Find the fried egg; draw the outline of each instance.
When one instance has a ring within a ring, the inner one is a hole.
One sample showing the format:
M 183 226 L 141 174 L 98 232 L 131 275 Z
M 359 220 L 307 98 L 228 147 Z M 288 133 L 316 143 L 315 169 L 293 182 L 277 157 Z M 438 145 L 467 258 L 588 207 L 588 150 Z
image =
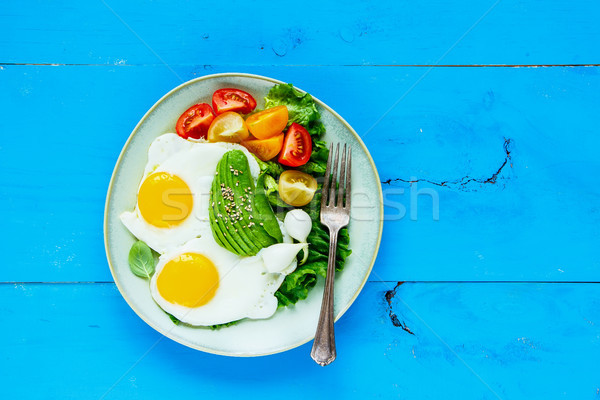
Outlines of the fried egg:
M 260 169 L 254 157 L 242 146 L 228 143 L 213 143 L 188 141 L 172 133 L 167 133 L 154 140 L 149 148 L 147 164 L 137 194 L 137 202 L 134 210 L 125 212 L 120 215 L 121 221 L 133 235 L 161 254 L 200 235 L 210 233 L 210 226 L 208 210 L 209 193 L 218 162 L 227 151 L 234 149 L 241 149 L 247 156 L 251 174 L 256 181 Z
M 244 318 L 257 319 L 267 318 L 273 315 L 277 309 L 278 301 L 274 295 L 290 270 L 290 260 L 294 259 L 292 263 L 295 267 L 295 257 L 301 246 L 290 245 L 284 248 L 279 247 L 277 259 L 270 258 L 268 269 L 261 255 L 250 257 L 241 257 L 223 248 L 215 242 L 210 232 L 167 252 L 160 257 L 150 284 L 151 295 L 161 308 L 181 321 L 191 325 L 204 326 L 226 323 Z

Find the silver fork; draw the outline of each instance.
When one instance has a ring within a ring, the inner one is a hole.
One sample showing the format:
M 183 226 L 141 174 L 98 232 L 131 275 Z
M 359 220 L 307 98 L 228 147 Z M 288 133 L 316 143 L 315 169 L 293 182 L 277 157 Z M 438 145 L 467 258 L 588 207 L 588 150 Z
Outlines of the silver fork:
M 351 148 L 344 145 L 342 155 L 338 185 L 338 170 L 340 147 L 339 142 L 336 146 L 335 159 L 333 163 L 333 144 L 331 145 L 322 192 L 321 207 L 321 223 L 329 228 L 330 239 L 327 274 L 319 319 L 311 354 L 312 359 L 322 366 L 328 365 L 336 359 L 336 353 L 334 330 L 334 316 L 333 312 L 334 298 L 334 287 L 336 252 L 339 230 L 348 225 L 350 216 L 351 186 Z

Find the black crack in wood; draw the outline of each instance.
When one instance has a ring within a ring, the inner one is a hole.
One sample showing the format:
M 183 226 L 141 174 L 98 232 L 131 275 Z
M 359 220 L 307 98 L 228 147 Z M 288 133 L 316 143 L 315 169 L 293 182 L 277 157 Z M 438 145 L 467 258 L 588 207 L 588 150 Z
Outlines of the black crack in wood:
M 453 180 L 435 181 L 424 179 L 415 179 L 391 178 L 381 182 L 381 183 L 390 185 L 396 182 L 400 182 L 412 184 L 422 182 L 428 183 L 437 186 L 466 191 L 473 191 L 477 189 L 473 187 L 473 184 L 480 185 L 492 184 L 493 185 L 497 183 L 500 175 L 507 165 L 512 168 L 511 146 L 513 141 L 509 138 L 504 138 L 503 149 L 504 147 L 505 158 L 499 167 L 492 175 L 487 178 L 473 178 L 468 175 L 458 179 Z
M 404 321 L 400 321 L 398 317 L 393 311 L 392 305 L 392 301 L 396 294 L 397 290 L 404 282 L 398 282 L 393 290 L 386 291 L 385 295 L 385 299 L 388 305 L 388 314 L 393 325 L 401 328 L 408 333 L 412 335 L 416 335 L 408 327 Z

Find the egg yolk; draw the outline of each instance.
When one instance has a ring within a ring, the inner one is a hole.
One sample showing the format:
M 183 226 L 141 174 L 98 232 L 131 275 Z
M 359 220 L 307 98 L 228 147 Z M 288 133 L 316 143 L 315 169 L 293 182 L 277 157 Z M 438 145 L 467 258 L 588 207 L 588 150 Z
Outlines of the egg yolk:
M 157 279 L 157 288 L 161 296 L 168 302 L 188 307 L 199 307 L 209 302 L 214 296 L 219 285 L 219 274 L 214 264 L 207 258 L 201 254 L 193 253 L 184 253 L 166 263 Z
M 145 179 L 140 188 L 138 196 L 138 204 L 139 210 L 143 218 L 151 225 L 161 228 L 167 228 L 178 225 L 184 221 L 190 214 L 193 206 L 193 197 L 189 187 L 180 177 L 164 172 L 158 172 L 150 175 Z

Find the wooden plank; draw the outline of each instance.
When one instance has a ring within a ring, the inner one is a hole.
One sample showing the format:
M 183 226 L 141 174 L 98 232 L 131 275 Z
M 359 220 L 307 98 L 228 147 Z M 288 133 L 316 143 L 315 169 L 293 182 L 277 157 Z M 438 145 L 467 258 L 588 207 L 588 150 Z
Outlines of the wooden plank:
M 563 398 L 594 399 L 600 389 L 597 368 L 600 351 L 599 284 L 466 284 L 406 283 L 393 291 L 395 283 L 370 282 L 355 304 L 336 326 L 338 359 L 326 369 L 318 366 L 309 358 L 310 344 L 285 353 L 267 357 L 239 359 L 204 354 L 164 339 L 138 318 L 126 305 L 112 284 L 52 284 L 0 285 L 0 321 L 4 328 L 0 334 L 0 375 L 5 384 L 0 387 L 2 398 L 166 398 L 175 393 L 182 398 L 202 395 L 207 398 L 260 397 L 265 399 L 290 398 L 360 397 L 418 399 L 437 399 L 446 397 L 467 399 Z
M 164 1 L 148 3 L 140 0 L 125 2 L 112 1 L 80 2 L 65 0 L 49 2 L 39 0 L 31 2 L 9 1 L 0 8 L 0 63 L 147 64 L 200 65 L 296 65 L 453 64 L 581 64 L 600 63 L 596 38 L 600 35 L 600 4 L 593 0 L 583 0 L 568 3 L 558 0 L 540 2 L 520 1 L 448 2 L 439 0 L 412 2 L 388 0 L 365 3 L 359 0 L 346 1 L 343 7 L 335 1 L 307 1 L 274 7 L 271 3 L 239 1 L 211 4 L 208 9 L 188 1 Z
M 386 197 L 386 219 L 380 255 L 374 271 L 376 279 L 423 281 L 497 280 L 570 281 L 600 281 L 600 262 L 597 256 L 600 220 L 597 204 L 600 194 L 597 149 L 600 144 L 597 128 L 599 68 L 435 68 L 335 67 L 239 67 L 225 68 L 181 67 L 176 70 L 184 79 L 233 69 L 262 74 L 294 83 L 321 98 L 348 120 L 361 134 L 378 167 Z M 128 67 L 124 66 L 70 67 L 4 66 L 0 73 L 4 96 L 0 97 L 2 143 L 0 147 L 0 206 L 4 212 L 2 249 L 5 256 L 0 281 L 111 281 L 105 260 L 102 235 L 103 204 L 113 166 L 128 135 L 144 112 L 161 96 L 180 82 L 165 66 Z M 434 220 L 433 197 L 424 193 L 411 205 L 411 190 L 434 189 L 439 197 L 439 220 Z M 402 97 L 401 101 L 376 125 L 382 114 Z M 363 198 L 356 198 L 354 205 L 369 203 Z M 404 95 L 425 74 L 420 83 Z

